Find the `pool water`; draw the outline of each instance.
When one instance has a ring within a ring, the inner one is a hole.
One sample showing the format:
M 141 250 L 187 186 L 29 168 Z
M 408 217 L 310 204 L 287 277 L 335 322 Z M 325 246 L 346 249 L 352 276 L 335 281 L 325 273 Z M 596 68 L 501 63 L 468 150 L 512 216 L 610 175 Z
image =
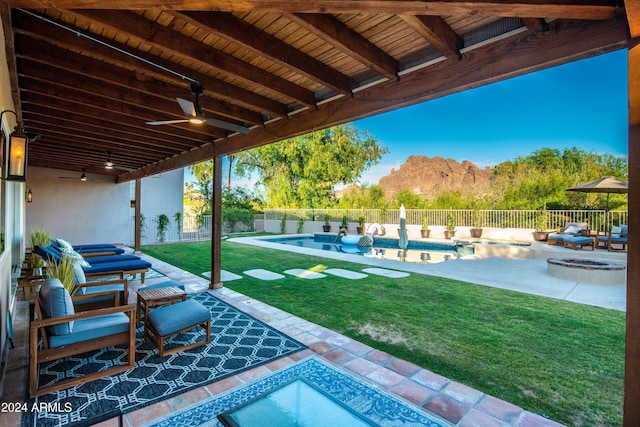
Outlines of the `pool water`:
M 373 246 L 367 247 L 359 247 L 355 245 L 345 245 L 334 235 L 316 234 L 312 236 L 280 237 L 266 239 L 264 240 L 275 243 L 320 250 L 345 253 L 374 258 L 413 263 L 435 263 L 457 258 L 473 253 L 473 247 L 453 243 L 452 244 L 416 241 L 410 241 L 406 251 L 399 248 L 397 239 L 378 237 L 373 237 Z

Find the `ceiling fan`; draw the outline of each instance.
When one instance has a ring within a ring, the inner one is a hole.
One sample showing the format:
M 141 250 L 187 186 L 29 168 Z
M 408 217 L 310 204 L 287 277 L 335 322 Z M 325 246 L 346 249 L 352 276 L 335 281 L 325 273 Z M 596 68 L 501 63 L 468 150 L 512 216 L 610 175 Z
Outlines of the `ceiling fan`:
M 86 172 L 86 168 L 83 167 L 82 169 L 81 167 L 82 173 L 80 177 L 74 176 L 75 177 L 67 176 L 61 176 L 58 178 L 63 179 L 70 179 L 79 180 L 84 182 L 89 180 L 87 177 Z
M 107 159 L 104 163 L 104 168 L 110 170 L 117 169 L 115 170 L 133 171 L 134 169 L 124 167 L 116 166 L 114 163 L 111 158 L 113 154 L 113 152 L 109 151 L 107 151 Z
M 200 124 L 205 123 L 228 130 L 245 134 L 249 133 L 250 129 L 244 126 L 237 125 L 229 122 L 211 118 L 206 118 L 203 114 L 198 101 L 199 97 L 203 94 L 204 90 L 199 84 L 195 83 L 191 85 L 191 90 L 195 97 L 195 101 L 193 102 L 180 98 L 176 98 L 186 117 L 186 119 L 170 120 L 145 122 L 149 125 L 160 125 L 182 123 L 189 123 Z

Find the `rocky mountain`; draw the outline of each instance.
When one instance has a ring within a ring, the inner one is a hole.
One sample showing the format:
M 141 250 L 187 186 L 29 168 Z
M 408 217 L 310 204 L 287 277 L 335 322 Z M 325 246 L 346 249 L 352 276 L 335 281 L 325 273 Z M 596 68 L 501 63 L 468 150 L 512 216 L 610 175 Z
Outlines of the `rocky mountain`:
M 445 159 L 441 157 L 411 156 L 398 170 L 392 169 L 390 174 L 380 179 L 379 186 L 384 189 L 387 198 L 392 198 L 399 192 L 406 189 L 426 198 L 435 198 L 440 194 L 459 190 L 465 196 L 487 193 L 494 180 L 492 168 L 479 169 L 475 164 L 465 160 L 461 164 L 452 159 Z

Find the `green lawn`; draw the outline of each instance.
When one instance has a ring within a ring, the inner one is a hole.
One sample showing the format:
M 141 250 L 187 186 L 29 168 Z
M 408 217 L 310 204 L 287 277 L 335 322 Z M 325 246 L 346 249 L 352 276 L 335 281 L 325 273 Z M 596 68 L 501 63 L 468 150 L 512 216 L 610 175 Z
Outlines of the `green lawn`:
M 622 413 L 625 325 L 625 313 L 470 284 L 454 280 L 413 274 L 408 278 L 394 279 L 372 276 L 356 281 L 331 276 L 321 280 L 305 280 L 290 276 L 274 282 L 265 282 L 245 276 L 242 280 L 227 282 L 225 286 L 404 359 L 444 376 L 515 404 L 535 413 L 544 414 L 561 423 L 578 426 L 605 426 L 622 425 Z M 306 268 L 318 271 L 328 267 L 362 270 L 361 265 L 222 241 L 222 268 L 238 274 L 248 269 L 263 268 L 278 272 L 291 268 Z M 147 246 L 142 251 L 198 275 L 210 269 L 210 242 L 200 242 Z

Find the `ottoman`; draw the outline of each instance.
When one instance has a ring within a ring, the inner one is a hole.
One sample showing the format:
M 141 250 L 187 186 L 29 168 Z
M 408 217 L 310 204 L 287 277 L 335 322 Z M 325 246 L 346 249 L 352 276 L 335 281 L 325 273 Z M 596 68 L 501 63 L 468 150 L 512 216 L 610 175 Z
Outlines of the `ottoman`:
M 145 336 L 154 343 L 159 350 L 160 356 L 167 355 L 208 344 L 210 341 L 210 325 L 211 315 L 209 310 L 205 306 L 194 300 L 187 300 L 182 302 L 178 302 L 174 304 L 161 307 L 151 311 L 145 324 Z M 193 328 L 200 325 L 205 331 L 205 339 L 192 343 L 165 350 L 165 340 L 171 336 L 193 329 Z
M 593 237 L 579 236 L 574 237 L 565 237 L 563 243 L 565 248 L 571 248 L 575 250 L 583 248 L 585 246 L 590 246 L 591 250 L 595 250 L 595 242 Z

